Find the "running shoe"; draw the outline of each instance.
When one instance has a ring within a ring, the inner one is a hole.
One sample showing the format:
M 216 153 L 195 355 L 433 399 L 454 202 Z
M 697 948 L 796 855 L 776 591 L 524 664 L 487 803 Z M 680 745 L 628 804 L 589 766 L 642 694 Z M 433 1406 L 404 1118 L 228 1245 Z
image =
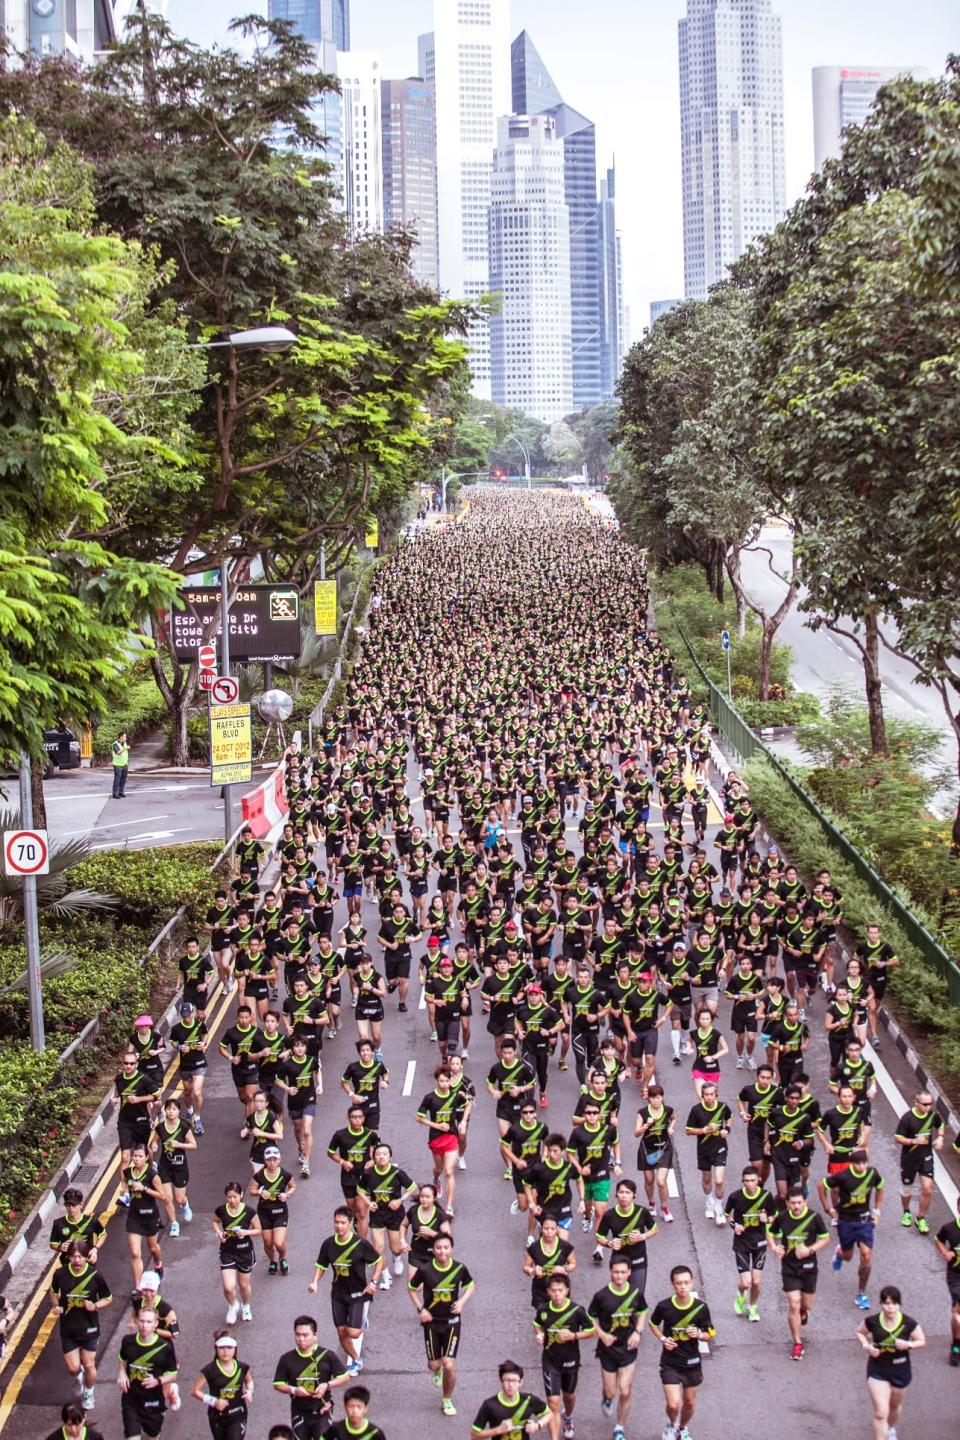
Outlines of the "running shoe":
M 734 1302 L 734 1310 L 736 1315 L 741 1316 L 745 1314 L 747 1309 L 747 1302 L 743 1292 L 739 1291 L 738 1292 Z
M 281 1259 L 279 1266 L 279 1271 L 282 1276 L 287 1276 L 290 1272 L 290 1267 L 289 1262 L 285 1259 Z
M 674 1218 L 671 1211 L 664 1205 L 661 1210 L 662 1217 L 665 1223 L 672 1224 Z
M 562 1420 L 562 1434 L 563 1440 L 573 1440 L 575 1433 L 573 1417 L 565 1414 Z
M 623 1426 L 618 1424 L 614 1427 L 613 1434 L 613 1440 L 625 1440 L 625 1432 Z
M 661 1435 L 661 1440 L 676 1440 L 677 1434 L 676 1428 L 672 1424 L 668 1424 L 663 1429 Z
M 736 1063 L 736 1069 L 741 1070 L 745 1067 L 745 1060 L 742 1055 L 738 1057 Z
M 379 1284 L 379 1289 L 382 1291 L 389 1291 L 392 1285 L 392 1278 L 388 1270 L 382 1274 Z
M 347 1375 L 351 1378 L 356 1378 L 361 1372 L 363 1368 L 363 1361 L 359 1359 L 350 1362 L 347 1368 Z
M 689 1428 L 685 1426 L 677 1430 L 677 1440 L 692 1440 L 692 1436 Z
M 926 1235 L 930 1233 L 930 1228 L 927 1220 L 923 1217 L 918 1217 L 916 1224 L 918 1232 L 922 1235 Z
M 247 1322 L 252 1321 L 252 1309 L 250 1303 L 242 1303 L 240 1311 L 240 1320 Z
M 604 1415 L 608 1417 L 612 1416 L 616 1407 L 616 1397 L 601 1399 L 601 1410 Z
M 518 1198 L 514 1198 L 511 1204 L 510 1209 L 511 1216 L 519 1213 L 520 1207 Z
M 960 1367 L 960 1344 L 956 1343 L 951 1346 L 949 1357 L 949 1364 L 951 1368 L 955 1368 Z
M 398 1002 L 398 1013 L 406 1013 L 408 1008 L 406 1002 Z
M 855 1303 L 860 1310 L 867 1311 L 870 1307 L 869 1300 L 867 1294 L 860 1292 L 855 1297 Z
M 401 1255 L 398 1255 L 394 1258 L 393 1271 L 395 1275 L 402 1275 L 404 1270 L 404 1262 Z
M 301 1178 L 309 1178 L 310 1174 L 310 1166 L 308 1162 L 304 1160 L 301 1164 L 300 1171 Z
M 189 1204 L 185 1204 L 182 1208 L 182 1220 L 186 1223 L 190 1223 L 193 1219 L 193 1213 Z
M 129 1208 L 131 1201 L 129 1193 L 125 1192 L 118 1197 L 117 1204 L 126 1207 L 124 1208 Z
M 178 1221 L 175 1219 L 169 1223 L 169 1234 L 170 1238 L 179 1238 L 180 1234 L 180 1226 Z
M 583 1232 L 588 1233 L 592 1230 L 592 1221 L 585 1216 L 581 1221 L 581 1228 Z
M 748 1321 L 752 1323 L 758 1323 L 761 1319 L 758 1307 L 755 1305 L 750 1305 L 748 1308 Z
M 443 1397 L 442 1402 L 442 1412 L 445 1417 L 452 1418 L 457 1415 L 457 1411 L 455 1405 L 450 1397 Z
M 795 1361 L 799 1361 L 803 1359 L 804 1355 L 804 1347 L 802 1342 L 797 1342 L 792 1346 L 791 1353 L 791 1358 Z
M 432 1373 L 431 1379 L 434 1386 L 440 1388 L 442 1384 L 442 1373 L 439 1371 Z
M 901 1225 L 905 1228 L 910 1228 L 913 1222 L 912 1213 L 908 1210 L 904 1210 L 901 1220 Z
M 270 1260 L 268 1267 L 268 1275 L 273 1276 L 277 1275 L 279 1270 L 278 1262 L 275 1260 Z
M 469 1058 L 469 1050 L 465 1048 L 461 1052 L 461 1058 L 465 1059 Z
M 235 1323 L 238 1317 L 240 1310 L 239 1302 L 234 1301 L 227 1305 L 226 1320 L 227 1325 L 231 1325 Z
M 841 1272 L 843 1264 L 843 1258 L 839 1247 L 837 1247 L 834 1252 L 831 1264 L 832 1269 L 836 1274 Z
M 756 1062 L 752 1056 L 747 1056 L 747 1067 L 752 1071 L 756 1071 L 757 1066 Z
M 603 1264 L 603 1255 L 601 1247 L 596 1247 L 592 1253 L 592 1261 L 595 1266 L 599 1266 Z
M 192 1127 L 196 1136 L 203 1136 L 205 1132 L 203 1124 L 199 1117 L 195 1117 L 192 1121 Z
M 95 1410 L 95 1396 L 93 1387 L 83 1387 L 81 1394 L 81 1404 L 82 1408 L 86 1413 Z
M 462 1155 L 458 1157 L 458 1169 L 461 1171 L 465 1171 L 467 1167 L 465 1157 Z
M 548 1108 L 548 1104 L 549 1104 L 547 1096 L 545 1094 L 541 1094 L 539 1102 L 540 1108 L 544 1109 Z

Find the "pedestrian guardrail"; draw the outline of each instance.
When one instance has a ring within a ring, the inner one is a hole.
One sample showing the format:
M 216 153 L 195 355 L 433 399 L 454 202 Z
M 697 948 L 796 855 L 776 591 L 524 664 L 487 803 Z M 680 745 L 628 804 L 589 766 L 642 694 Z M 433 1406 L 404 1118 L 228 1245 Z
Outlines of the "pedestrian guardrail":
M 918 953 L 947 983 L 951 1003 L 960 1007 L 960 968 L 928 928 L 881 876 L 845 833 L 821 807 L 815 798 L 756 734 L 706 672 L 688 635 L 668 602 L 671 620 L 708 695 L 708 708 L 714 726 L 741 762 L 760 755 L 789 787 L 799 801 L 820 826 L 828 842 L 835 847 L 868 888 L 877 902 L 892 915 Z

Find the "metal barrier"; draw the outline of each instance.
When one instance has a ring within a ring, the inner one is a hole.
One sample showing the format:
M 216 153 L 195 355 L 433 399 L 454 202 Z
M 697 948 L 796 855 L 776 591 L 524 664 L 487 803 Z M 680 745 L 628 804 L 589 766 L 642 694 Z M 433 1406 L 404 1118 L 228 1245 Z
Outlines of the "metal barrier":
M 709 713 L 716 728 L 741 761 L 760 755 L 788 786 L 810 815 L 819 823 L 829 843 L 834 846 L 869 889 L 878 903 L 890 913 L 920 955 L 947 983 L 951 1003 L 960 1007 L 960 968 L 923 922 L 902 900 L 800 782 L 759 737 L 753 732 L 733 705 L 709 677 L 682 625 L 668 602 L 671 619 L 708 694 Z

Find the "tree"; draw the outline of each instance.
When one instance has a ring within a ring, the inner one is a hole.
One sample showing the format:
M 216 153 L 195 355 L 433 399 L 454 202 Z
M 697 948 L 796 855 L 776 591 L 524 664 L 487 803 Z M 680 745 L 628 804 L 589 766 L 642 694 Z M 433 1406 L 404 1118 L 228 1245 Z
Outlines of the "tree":
M 131 298 L 142 294 L 156 276 L 149 261 L 138 248 L 110 235 L 95 233 L 91 173 L 64 145 L 49 146 L 30 123 L 13 114 L 0 122 L 0 451 L 4 482 L 0 494 L 0 759 L 10 765 L 23 749 L 39 760 L 44 754 L 43 731 L 64 717 L 83 722 L 106 714 L 119 693 L 119 676 L 141 616 L 170 602 L 176 578 L 160 567 L 118 554 L 101 541 L 83 536 L 103 525 L 109 513 L 101 492 L 108 478 L 106 463 L 164 457 L 173 470 L 177 459 L 154 435 L 125 430 L 98 402 L 108 395 L 125 395 L 143 368 L 122 315 Z
M 603 484 L 609 468 L 619 416 L 619 405 L 614 399 L 589 408 L 576 416 L 568 417 L 568 422 L 580 441 L 583 449 L 583 459 L 591 482 L 596 485 Z
M 134 506 L 124 488 L 116 516 L 105 515 L 118 550 L 161 560 L 181 573 L 204 572 L 225 557 L 234 574 L 258 557 L 270 572 L 309 585 L 325 544 L 338 560 L 378 509 L 390 510 L 426 469 L 434 436 L 422 413 L 464 369 L 465 349 L 451 334 L 464 330 L 472 312 L 416 285 L 404 263 L 410 248 L 404 236 L 375 237 L 347 246 L 342 218 L 332 207 L 322 138 L 309 116 L 312 106 L 335 82 L 314 68 L 315 53 L 288 25 L 251 18 L 237 23 L 253 52 L 202 51 L 177 39 L 163 22 L 143 11 L 123 44 L 93 72 L 78 71 L 70 62 L 26 57 L 21 69 L 0 75 L 0 100 L 29 109 L 45 132 L 76 140 L 95 164 L 100 221 L 155 248 L 164 267 L 164 292 L 199 342 L 222 342 L 230 331 L 286 323 L 297 332 L 297 343 L 282 354 L 242 353 L 227 346 L 207 352 L 208 379 L 193 417 L 192 483 L 169 488 L 139 486 Z M 160 628 L 168 663 L 155 656 L 153 673 L 173 718 L 175 759 L 187 759 L 186 715 L 196 691 L 197 667 L 177 662 L 165 628 Z
M 559 421 L 552 424 L 542 443 L 543 452 L 547 459 L 561 466 L 568 467 L 575 465 L 580 455 L 580 449 L 576 435 L 571 426 L 565 421 Z

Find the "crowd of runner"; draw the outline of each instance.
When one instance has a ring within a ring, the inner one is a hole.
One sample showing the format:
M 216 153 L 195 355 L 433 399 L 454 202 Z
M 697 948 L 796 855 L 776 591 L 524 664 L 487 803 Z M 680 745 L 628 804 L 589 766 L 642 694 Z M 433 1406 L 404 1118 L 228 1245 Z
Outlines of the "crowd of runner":
M 573 1435 L 585 1347 L 599 1362 L 601 1407 L 616 1440 L 626 1440 L 641 1335 L 653 1335 L 665 1410 L 663 1440 L 688 1440 L 719 1311 L 759 1324 L 768 1253 L 779 1261 L 793 1360 L 803 1360 L 822 1252 L 837 1271 L 852 1264 L 876 1440 L 892 1440 L 923 1329 L 891 1283 L 868 1299 L 874 1234 L 886 1188 L 870 1151 L 878 1007 L 897 957 L 875 926 L 845 963 L 837 941 L 844 901 L 827 870 L 808 883 L 775 849 L 760 845 L 748 790 L 733 771 L 713 789 L 707 716 L 652 627 L 642 560 L 576 497 L 517 495 L 478 498 L 463 521 L 434 527 L 383 565 L 366 635 L 342 706 L 325 717 L 315 754 L 285 757 L 289 820 L 272 851 L 246 831 L 237 848 L 237 869 L 182 957 L 178 1021 L 164 1042 L 149 1015 L 138 1020 L 116 1080 L 121 1186 L 133 1294 L 116 1377 L 125 1438 L 154 1437 L 183 1404 L 205 1405 L 213 1440 L 242 1440 L 256 1403 L 246 1322 L 254 1321 L 253 1271 L 259 1257 L 270 1275 L 289 1275 L 288 1226 L 319 1166 L 337 1166 L 343 1201 L 326 1220 L 308 1292 L 330 1285 L 329 1327 L 291 1301 L 287 1344 L 259 1335 L 256 1383 L 289 1397 L 290 1423 L 269 1428 L 269 1440 L 382 1440 L 362 1373 L 368 1325 L 419 1325 L 439 1410 L 456 1417 L 457 1354 L 475 1290 L 484 1286 L 483 1253 L 464 1263 L 456 1231 L 478 1090 L 493 1097 L 496 1129 L 473 1146 L 503 1164 L 539 1358 L 500 1364 L 497 1388 L 473 1419 L 473 1436 Z M 100 1312 L 114 1301 L 97 1264 L 105 1228 L 71 1190 L 50 1239 L 61 1260 L 51 1290 L 66 1367 L 80 1389 L 53 1437 L 94 1440 Z M 189 1244 L 190 1223 L 211 1225 L 218 1241 L 225 1323 L 210 1337 L 188 1334 L 210 1360 L 184 1366 L 177 1312 L 163 1288 L 165 1238 Z M 421 1023 L 437 1047 L 433 1083 L 417 1108 L 429 1157 L 395 1154 L 380 1116 L 391 1034 Z M 703 1221 L 731 1232 L 731 1297 L 698 1294 L 694 1258 L 648 1284 L 648 1245 L 679 1208 L 692 1219 L 702 1203 Z M 215 1214 L 193 1217 L 190 1172 L 204 1163 L 204 1080 L 215 1065 L 229 1066 L 237 1098 L 233 1167 Z M 900 1222 L 926 1236 L 936 1153 L 947 1139 L 930 1096 L 923 1091 L 898 1122 Z M 951 1366 L 960 1365 L 960 1225 L 955 1218 L 934 1237 L 947 1269 L 952 1318 Z M 669 1194 L 678 1148 L 694 1153 L 703 1194 Z M 415 1314 L 385 1320 L 372 1298 L 403 1286 Z M 572 1068 L 579 1086 L 572 1112 L 552 1099 L 551 1078 Z M 749 1164 L 728 1183 L 729 1135 L 745 1128 Z M 211 1044 L 207 1026 L 215 996 L 232 996 L 227 1026 Z M 810 1075 L 807 1055 L 816 1029 L 826 1032 L 829 1069 Z M 163 1100 L 165 1063 L 176 1056 L 179 1086 Z

